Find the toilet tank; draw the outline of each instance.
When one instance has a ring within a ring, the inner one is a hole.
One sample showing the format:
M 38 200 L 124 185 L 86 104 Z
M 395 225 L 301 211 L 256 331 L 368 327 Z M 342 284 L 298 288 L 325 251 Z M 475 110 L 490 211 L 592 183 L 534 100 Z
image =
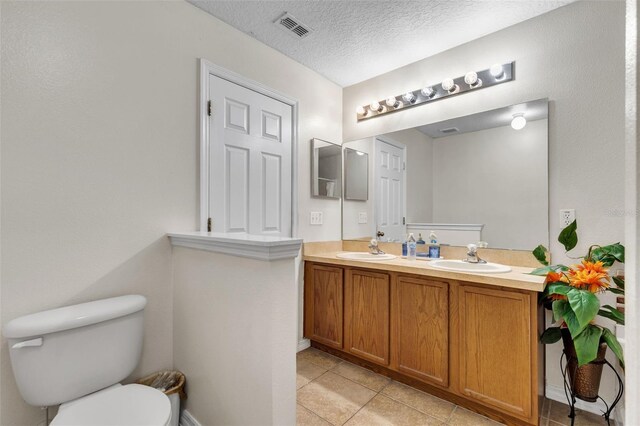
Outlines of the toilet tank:
M 3 334 L 8 341 L 12 368 L 20 393 L 26 402 L 35 406 L 49 406 L 64 403 L 120 382 L 133 372 L 141 357 L 143 338 L 143 310 L 146 304 L 146 298 L 140 295 L 128 295 L 85 303 L 37 313 L 15 319 L 4 325 Z

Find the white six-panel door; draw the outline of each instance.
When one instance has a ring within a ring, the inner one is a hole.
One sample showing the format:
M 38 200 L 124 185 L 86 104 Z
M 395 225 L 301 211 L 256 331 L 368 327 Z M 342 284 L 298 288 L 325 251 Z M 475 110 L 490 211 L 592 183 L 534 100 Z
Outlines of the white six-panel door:
M 291 237 L 292 151 L 292 109 L 289 105 L 213 75 L 209 75 L 209 87 L 212 113 L 210 119 L 209 133 L 210 148 L 209 209 L 213 232 L 234 232 Z
M 376 222 L 377 230 L 385 233 L 383 240 L 404 241 L 406 229 L 405 224 L 405 201 L 404 188 L 405 182 L 404 149 L 376 138 L 375 143 L 375 165 L 374 169 L 376 196 Z

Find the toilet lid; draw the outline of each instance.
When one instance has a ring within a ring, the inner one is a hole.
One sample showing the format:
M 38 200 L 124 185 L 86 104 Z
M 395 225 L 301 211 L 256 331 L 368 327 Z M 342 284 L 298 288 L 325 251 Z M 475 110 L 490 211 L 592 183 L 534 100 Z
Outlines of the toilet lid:
M 57 426 L 164 426 L 169 422 L 171 415 L 171 405 L 168 397 L 161 392 L 153 388 L 137 384 L 131 384 L 123 386 L 117 385 L 64 404 L 60 408 L 58 414 L 50 424 Z

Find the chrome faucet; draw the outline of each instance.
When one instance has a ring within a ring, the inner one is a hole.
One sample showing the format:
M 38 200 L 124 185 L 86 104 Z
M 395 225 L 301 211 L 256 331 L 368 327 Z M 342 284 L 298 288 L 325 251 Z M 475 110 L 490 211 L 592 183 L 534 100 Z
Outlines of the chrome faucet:
M 370 253 L 374 255 L 385 254 L 385 252 L 381 250 L 378 246 L 378 242 L 376 239 L 372 239 L 370 242 L 370 244 L 368 246 Z
M 488 263 L 484 260 L 483 260 L 478 256 L 477 249 L 478 248 L 476 244 L 470 244 L 466 246 L 468 250 L 466 259 L 463 259 L 464 262 L 473 263 Z

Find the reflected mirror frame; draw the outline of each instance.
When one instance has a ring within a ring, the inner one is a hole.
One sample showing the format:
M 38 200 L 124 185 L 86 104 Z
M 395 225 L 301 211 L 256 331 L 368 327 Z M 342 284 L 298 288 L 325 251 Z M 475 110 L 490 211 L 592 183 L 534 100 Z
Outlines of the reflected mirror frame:
M 345 153 L 344 158 L 344 195 L 344 200 L 355 201 L 369 201 L 369 168 L 368 153 L 345 147 L 344 149 Z M 355 155 L 360 154 L 366 159 L 366 198 L 348 198 L 346 188 L 348 180 L 348 175 L 347 160 L 349 151 Z
M 342 173 L 341 166 L 343 162 L 343 153 L 342 146 L 338 144 L 318 138 L 311 139 L 310 172 L 311 179 L 310 180 L 310 192 L 311 198 L 338 200 L 342 199 L 343 192 Z M 319 195 L 314 193 L 315 171 L 315 163 L 314 158 L 316 151 L 316 146 L 319 142 L 325 144 L 332 145 L 340 149 L 339 150 L 340 157 L 339 161 L 340 167 L 338 170 L 338 176 L 339 178 L 336 187 L 340 192 L 337 196 L 332 197 L 324 195 Z

